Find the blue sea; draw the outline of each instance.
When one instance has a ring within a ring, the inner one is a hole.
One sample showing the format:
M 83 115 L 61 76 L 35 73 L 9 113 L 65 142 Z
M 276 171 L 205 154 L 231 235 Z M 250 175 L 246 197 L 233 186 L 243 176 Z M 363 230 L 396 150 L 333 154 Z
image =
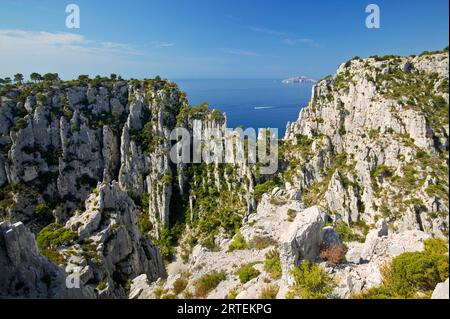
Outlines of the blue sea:
M 284 134 L 287 122 L 297 120 L 301 108 L 305 107 L 311 96 L 312 84 L 295 84 L 289 85 L 283 84 L 281 79 L 222 79 L 218 80 L 197 79 L 193 80 L 175 80 L 180 88 L 187 93 L 190 104 L 194 106 L 207 101 L 211 108 L 215 108 L 227 114 L 228 128 L 235 128 L 242 124 L 244 127 L 263 128 L 271 127 L 279 129 L 279 137 L 281 138 Z

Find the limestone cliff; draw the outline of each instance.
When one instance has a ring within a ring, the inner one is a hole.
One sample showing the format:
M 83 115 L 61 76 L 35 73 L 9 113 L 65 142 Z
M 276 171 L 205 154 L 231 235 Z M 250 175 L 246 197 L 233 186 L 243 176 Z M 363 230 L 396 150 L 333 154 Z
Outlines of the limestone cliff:
M 306 261 L 313 265 L 318 265 L 330 279 L 330 290 L 321 295 L 311 294 L 317 298 L 352 298 L 373 288 L 378 289 L 383 282 L 383 270 L 393 259 L 424 250 L 431 240 L 443 240 L 444 256 L 448 268 L 448 114 L 449 108 L 448 51 L 408 57 L 391 56 L 362 59 L 356 58 L 340 66 L 336 74 L 319 81 L 313 89 L 311 102 L 301 112 L 298 121 L 288 124 L 285 138 L 281 141 L 279 172 L 261 181 L 253 188 L 258 208 L 250 213 L 234 238 L 218 236 L 214 231 L 215 245 L 195 240 L 187 241 L 194 247 L 186 257 L 180 250 L 176 260 L 168 266 L 168 278 L 149 284 L 144 276 L 132 282 L 131 298 L 287 298 L 296 289 L 308 289 L 297 281 L 301 276 L 294 278 L 292 269 Z M 432 294 L 428 291 L 415 291 L 408 298 L 423 298 Z M 215 230 L 214 225 L 201 223 L 194 226 L 191 232 L 204 228 Z M 211 283 L 206 291 L 202 281 Z M 312 295 L 299 293 L 307 298 Z
M 438 236 L 448 235 L 448 137 L 449 133 L 448 114 L 449 107 L 448 78 L 448 52 L 407 57 L 390 56 L 362 59 L 356 58 L 340 66 L 336 74 L 321 81 L 314 87 L 310 103 L 301 113 L 298 121 L 288 124 L 285 140 L 289 174 L 285 174 L 287 182 L 302 191 L 306 205 L 320 204 L 338 218 L 349 224 L 361 222 L 372 224 L 379 218 L 387 218 L 392 228 L 399 231 L 417 229 Z
M 191 107 L 184 93 L 172 82 L 160 79 L 123 81 L 103 78 L 7 85 L 0 87 L 0 296 L 51 298 L 151 298 L 183 296 L 205 298 L 219 297 L 258 298 L 265 295 L 284 299 L 294 283 L 290 269 L 304 260 L 321 264 L 337 283 L 329 297 L 346 298 L 381 283 L 380 266 L 402 253 L 422 250 L 425 241 L 432 237 L 448 238 L 449 83 L 448 78 L 448 51 L 417 56 L 356 58 L 341 65 L 336 74 L 320 81 L 314 86 L 311 100 L 296 122 L 288 124 L 285 138 L 280 142 L 279 171 L 270 177 L 258 174 L 258 165 L 213 163 L 175 164 L 170 160 L 169 151 L 174 143 L 169 137 L 173 128 L 180 127 L 191 133 L 208 135 L 214 128 L 225 133 L 226 116 L 203 105 Z M 337 267 L 330 266 L 321 253 L 332 244 L 340 247 L 346 259 Z M 217 285 L 206 291 L 198 283 L 205 277 L 216 279 Z M 75 274 L 81 289 L 68 289 L 64 281 Z M 240 270 L 254 277 L 240 279 Z M 163 258 L 173 262 L 165 268 Z M 201 120 L 202 127 L 196 126 L 195 120 Z
M 22 224 L 36 234 L 40 252 L 65 269 L 68 275 L 81 269 L 81 283 L 94 288 L 97 297 L 125 297 L 128 281 L 143 273 L 151 280 L 164 276 L 165 272 L 160 251 L 148 240 L 149 236 L 162 247 L 162 252 L 167 258 L 173 253 L 170 248 L 185 227 L 211 215 L 225 199 L 217 195 L 226 193 L 236 198 L 233 203 L 240 209 L 227 214 L 241 214 L 228 228 L 234 230 L 254 204 L 250 195 L 254 182 L 247 166 L 240 168 L 238 174 L 218 164 L 173 164 L 168 156 L 171 146 L 170 133 L 174 127 L 186 128 L 191 133 L 195 130 L 193 119 L 202 120 L 204 129 L 216 127 L 224 131 L 226 118 L 218 112 L 209 110 L 206 104 L 191 109 L 185 95 L 174 83 L 160 79 L 120 81 L 103 78 L 88 79 L 81 76 L 79 80 L 66 82 L 58 81 L 2 86 L 1 90 L 0 125 L 0 220 Z M 210 233 L 197 233 L 197 240 L 211 240 Z M 45 294 L 36 292 L 37 297 Z

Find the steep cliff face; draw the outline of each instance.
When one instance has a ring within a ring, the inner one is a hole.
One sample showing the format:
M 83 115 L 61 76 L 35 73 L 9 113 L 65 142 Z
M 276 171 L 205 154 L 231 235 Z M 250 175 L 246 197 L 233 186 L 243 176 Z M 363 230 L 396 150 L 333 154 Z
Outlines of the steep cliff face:
M 150 187 L 148 182 L 155 182 L 153 186 L 165 190 L 150 196 L 149 203 L 153 215 L 160 215 L 159 221 L 166 223 L 171 192 L 170 187 L 158 182 L 165 175 L 171 176 L 166 149 L 171 145 L 167 134 L 175 124 L 175 118 L 181 107 L 187 103 L 184 97 L 173 83 L 155 80 L 144 82 L 105 81 L 97 86 L 66 82 L 55 85 L 35 84 L 7 90 L 2 97 L 0 121 L 2 146 L 0 184 L 5 188 L 14 186 L 18 191 L 5 189 L 4 193 L 11 193 L 13 201 L 4 211 L 14 221 L 34 221 L 33 214 L 37 205 L 44 204 L 53 209 L 57 222 L 65 222 L 75 208 L 81 207 L 98 182 L 118 180 L 121 188 L 137 201 Z
M 171 82 L 159 79 L 119 81 L 102 78 L 2 86 L 0 93 L 0 295 L 19 297 L 79 297 L 92 298 L 157 297 L 157 291 L 172 297 L 176 279 L 187 283 L 183 293 L 222 298 L 229 294 L 244 298 L 258 298 L 270 290 L 283 299 L 293 282 L 290 269 L 304 259 L 322 264 L 339 285 L 333 290 L 333 296 L 346 297 L 381 283 L 380 266 L 403 252 L 422 250 L 424 241 L 433 236 L 448 237 L 448 186 L 449 130 L 448 51 L 412 57 L 389 57 L 356 58 L 340 66 L 336 74 L 318 82 L 313 90 L 311 102 L 301 113 L 298 121 L 288 124 L 285 138 L 281 141 L 279 171 L 271 176 L 260 176 L 257 165 L 242 163 L 175 163 L 170 159 L 171 133 L 174 128 L 183 128 L 193 135 L 208 137 L 215 130 L 225 137 L 226 117 L 205 105 L 190 107 L 184 94 Z M 341 247 L 346 242 L 345 260 L 340 267 L 330 267 L 321 256 L 324 245 L 337 244 Z M 200 279 L 213 273 L 223 281 L 207 294 L 197 286 Z M 244 284 L 237 273 L 248 270 L 254 266 L 254 278 Z M 229 140 L 222 139 L 210 149 L 216 155 Z M 81 289 L 67 289 L 67 276 L 80 284 Z M 167 269 L 168 279 L 163 262 L 164 257 L 176 257 Z M 236 158 L 249 151 L 243 147 L 234 149 Z M 254 264 L 265 259 L 269 266 Z
M 97 284 L 104 288 L 95 290 L 99 297 L 124 297 L 127 280 L 144 273 L 150 281 L 165 275 L 159 250 L 147 238 L 153 238 L 162 248 L 163 255 L 168 258 L 173 252 L 172 247 L 181 236 L 186 226 L 195 230 L 185 232 L 184 238 L 214 245 L 215 235 L 232 232 L 239 227 L 243 217 L 251 211 L 255 204 L 252 197 L 254 178 L 247 164 L 233 167 L 217 163 L 203 164 L 174 164 L 170 159 L 169 152 L 174 142 L 170 140 L 170 133 L 177 126 L 202 136 L 214 128 L 225 134 L 226 118 L 220 112 L 209 110 L 207 104 L 191 108 L 184 94 L 171 82 L 159 79 L 140 81 L 120 81 L 98 78 L 91 80 L 81 78 L 77 81 L 63 82 L 58 81 L 5 86 L 1 88 L 0 126 L 0 219 L 14 223 L 21 222 L 36 235 L 41 252 L 56 264 L 64 267 L 69 275 L 81 264 L 83 285 L 93 286 Z M 49 242 L 45 236 L 52 238 L 60 235 L 70 237 L 70 241 Z M 228 205 L 229 209 L 216 216 L 221 205 Z M 194 120 L 201 120 L 201 126 L 194 126 Z M 189 242 L 186 247 L 187 254 L 193 246 Z
M 397 257 L 410 253 L 423 251 L 433 237 L 448 238 L 448 52 L 441 52 L 414 57 L 374 57 L 366 59 L 354 59 L 340 66 L 336 75 L 318 82 L 313 90 L 311 102 L 301 113 L 298 121 L 288 124 L 286 135 L 280 146 L 280 172 L 261 180 L 255 180 L 254 197 L 258 200 L 257 208 L 245 218 L 242 226 L 232 239 L 217 232 L 216 215 L 224 220 L 220 214 L 234 198 L 218 202 L 208 193 L 201 198 L 214 200 L 211 206 L 221 205 L 221 210 L 204 211 L 210 223 L 199 222 L 191 225 L 182 244 L 194 246 L 192 250 L 182 249 L 177 256 L 185 257 L 169 265 L 167 279 L 148 284 L 143 277 L 133 280 L 131 298 L 189 298 L 193 296 L 201 298 L 287 298 L 297 286 L 307 291 L 309 286 L 291 271 L 305 260 L 323 270 L 330 279 L 330 290 L 320 296 L 313 293 L 304 298 L 351 298 L 383 283 L 384 269 Z M 205 234 L 211 233 L 211 240 L 197 240 Z M 202 282 L 214 282 L 206 292 Z M 423 292 L 417 291 L 409 297 L 424 297 Z M 196 190 L 202 183 L 194 183 Z
M 336 74 L 321 81 L 314 87 L 311 102 L 301 113 L 298 121 L 288 124 L 285 138 L 288 167 L 287 181 L 302 191 L 303 199 L 307 205 L 320 205 L 339 218 L 350 224 L 373 224 L 378 218 L 387 218 L 391 227 L 399 231 L 415 229 L 439 236 L 448 235 L 448 136 L 449 132 L 448 115 L 449 106 L 448 79 L 448 52 L 412 57 L 374 57 L 366 59 L 356 58 L 340 66 Z

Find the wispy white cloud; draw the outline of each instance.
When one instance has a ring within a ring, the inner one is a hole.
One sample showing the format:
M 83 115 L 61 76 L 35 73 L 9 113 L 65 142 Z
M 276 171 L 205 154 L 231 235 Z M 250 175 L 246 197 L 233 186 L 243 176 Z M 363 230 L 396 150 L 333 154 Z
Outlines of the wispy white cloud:
M 285 44 L 293 46 L 299 44 L 314 44 L 314 40 L 307 38 L 285 38 L 282 40 L 284 44 Z
M 240 49 L 230 48 L 220 48 L 221 51 L 228 54 L 244 56 L 250 56 L 255 57 L 262 56 L 262 55 L 258 53 L 253 51 L 249 51 Z
M 58 32 L 60 33 L 40 32 L 32 32 L 28 31 L 11 29 L 11 30 L 5 29 L 0 31 L 0 40 L 3 43 L 8 41 L 12 42 L 25 41 L 30 44 L 41 43 L 39 44 L 58 45 L 79 45 L 88 43 L 84 36 L 76 34 L 70 33 L 66 33 Z
M 279 38 L 283 44 L 291 46 L 300 45 L 318 46 L 318 45 L 313 39 L 309 38 L 300 37 L 294 34 L 287 32 L 270 29 L 269 28 L 255 27 L 251 26 L 253 27 L 249 27 L 250 30 L 259 33 L 261 33 Z
M 121 54 L 126 55 L 130 54 L 137 55 L 144 53 L 128 44 L 112 42 L 95 41 L 88 39 L 82 35 L 78 34 L 63 32 L 36 32 L 32 31 L 0 29 L 0 44 L 2 48 L 6 48 L 10 50 L 23 47 L 28 47 L 30 51 L 55 50 L 66 50 L 89 53 L 102 53 Z
M 254 27 L 250 27 L 250 31 L 251 30 L 255 32 L 262 33 L 275 36 L 285 36 L 288 34 L 285 32 L 281 32 L 279 31 L 266 28 Z
M 163 48 L 167 48 L 175 46 L 175 43 L 169 42 L 161 42 L 155 41 L 153 42 L 152 43 L 153 47 L 156 48 L 160 49 Z

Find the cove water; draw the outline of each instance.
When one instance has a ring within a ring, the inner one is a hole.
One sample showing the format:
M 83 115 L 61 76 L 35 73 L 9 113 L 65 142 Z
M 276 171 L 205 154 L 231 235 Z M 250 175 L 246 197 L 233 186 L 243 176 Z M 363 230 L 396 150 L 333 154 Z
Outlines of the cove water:
M 244 127 L 263 128 L 271 127 L 279 129 L 279 137 L 283 138 L 287 122 L 297 120 L 301 108 L 305 107 L 310 99 L 313 84 L 293 84 L 289 85 L 283 84 L 281 79 L 198 79 L 186 80 L 175 80 L 182 90 L 186 92 L 191 105 L 197 105 L 207 101 L 211 109 L 215 108 L 227 114 L 227 126 L 230 128 L 235 128 L 242 124 Z

